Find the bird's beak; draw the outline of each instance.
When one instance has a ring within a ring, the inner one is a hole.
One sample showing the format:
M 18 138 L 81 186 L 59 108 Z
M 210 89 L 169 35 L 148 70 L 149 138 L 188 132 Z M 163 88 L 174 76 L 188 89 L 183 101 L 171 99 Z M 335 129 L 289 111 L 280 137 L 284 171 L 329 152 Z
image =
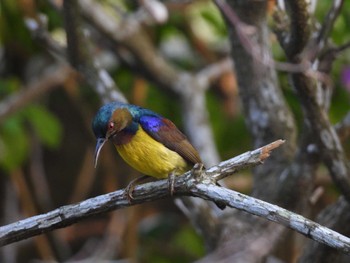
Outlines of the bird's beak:
M 102 148 L 104 144 L 107 140 L 104 138 L 98 138 L 97 141 L 95 149 L 94 160 L 94 167 L 96 168 L 99 155 Z

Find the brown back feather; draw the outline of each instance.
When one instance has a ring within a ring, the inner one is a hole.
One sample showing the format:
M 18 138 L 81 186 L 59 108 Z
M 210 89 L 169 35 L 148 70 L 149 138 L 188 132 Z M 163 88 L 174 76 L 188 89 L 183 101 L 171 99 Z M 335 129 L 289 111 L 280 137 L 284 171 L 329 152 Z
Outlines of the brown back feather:
M 164 125 L 155 133 L 150 132 L 146 131 L 150 136 L 164 145 L 171 150 L 175 151 L 189 163 L 193 165 L 197 163 L 202 163 L 199 155 L 197 151 L 191 144 L 187 139 L 187 138 L 169 119 L 163 118 L 162 120 Z

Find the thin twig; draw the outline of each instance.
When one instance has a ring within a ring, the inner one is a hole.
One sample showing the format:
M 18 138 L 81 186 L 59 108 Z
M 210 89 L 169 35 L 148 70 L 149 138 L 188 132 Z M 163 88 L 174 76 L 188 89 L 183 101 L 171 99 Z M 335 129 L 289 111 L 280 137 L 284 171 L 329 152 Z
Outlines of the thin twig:
M 350 48 L 350 41 L 348 42 L 347 42 L 333 49 L 337 56 L 338 55 L 342 52 L 349 48 Z
M 218 165 L 208 169 L 206 172 L 215 182 L 219 181 L 224 178 L 234 173 L 247 167 L 253 166 L 259 163 L 263 163 L 269 156 L 271 151 L 277 148 L 285 142 L 284 140 L 278 140 L 258 149 L 253 151 L 249 151 L 231 159 L 227 161 L 222 162 Z M 234 164 L 226 165 L 230 163 Z
M 330 33 L 333 28 L 335 22 L 339 15 L 344 3 L 344 0 L 334 0 L 332 6 L 328 12 L 327 15 L 323 21 L 324 21 L 314 40 L 310 46 L 309 47 L 307 53 L 310 53 L 310 60 L 314 60 L 318 55 L 319 53 L 325 46 Z

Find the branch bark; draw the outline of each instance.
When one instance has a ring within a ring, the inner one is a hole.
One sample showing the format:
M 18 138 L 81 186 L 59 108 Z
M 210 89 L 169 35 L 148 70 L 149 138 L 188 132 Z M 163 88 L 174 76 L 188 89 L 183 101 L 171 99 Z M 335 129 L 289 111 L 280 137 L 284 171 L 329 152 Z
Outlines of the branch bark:
M 15 223 L 0 228 L 0 244 L 3 245 L 22 239 L 27 238 L 31 236 L 49 231 L 53 229 L 63 227 L 90 216 L 93 214 L 100 214 L 111 210 L 158 199 L 168 196 L 167 185 L 167 180 L 163 180 L 136 187 L 133 195 L 135 199 L 129 203 L 122 190 L 87 200 L 78 204 L 65 206 L 43 215 L 38 216 L 20 221 L 22 223 Z M 270 152 L 285 142 L 282 140 L 278 140 L 256 150 L 244 153 L 229 160 L 223 162 L 203 172 L 194 170 L 192 178 L 190 172 L 185 173 L 185 175 L 180 177 L 176 180 L 175 189 L 176 195 L 191 195 L 196 196 L 194 188 L 199 184 L 216 184 L 217 181 L 238 171 L 245 168 L 255 166 L 260 164 L 268 157 Z M 215 202 L 216 193 L 208 194 L 208 198 Z M 197 194 L 203 196 L 202 189 Z
M 216 181 L 237 171 L 244 168 L 262 163 L 268 156 L 270 151 L 280 146 L 284 142 L 279 140 L 253 151 L 245 153 L 222 163 L 205 171 L 200 171 L 196 170 L 190 171 L 177 178 L 175 184 L 175 190 L 176 196 L 187 195 L 198 197 L 208 200 L 222 202 L 229 206 L 267 219 L 288 227 L 312 239 L 337 249 L 347 254 L 350 254 L 350 239 L 301 216 L 279 207 L 232 190 L 220 187 L 215 184 Z M 134 199 L 129 201 L 126 196 L 124 190 L 120 190 L 93 198 L 84 201 L 76 204 L 64 206 L 47 213 L 32 217 L 1 227 L 0 228 L 0 245 L 2 246 L 59 228 L 67 226 L 86 218 L 113 210 L 122 208 L 167 197 L 169 194 L 167 180 L 158 181 L 136 186 L 133 194 Z
M 338 201 L 328 207 L 321 212 L 316 219 L 316 221 L 324 226 L 328 227 L 344 235 L 350 235 L 350 226 L 348 223 L 350 219 L 350 205 L 345 199 L 341 197 Z M 313 262 L 349 262 L 350 257 L 340 254 L 337 250 L 327 247 L 322 244 L 313 242 L 308 242 L 304 248 L 304 252 L 299 261 L 300 263 Z M 341 261 L 345 256 L 347 260 Z

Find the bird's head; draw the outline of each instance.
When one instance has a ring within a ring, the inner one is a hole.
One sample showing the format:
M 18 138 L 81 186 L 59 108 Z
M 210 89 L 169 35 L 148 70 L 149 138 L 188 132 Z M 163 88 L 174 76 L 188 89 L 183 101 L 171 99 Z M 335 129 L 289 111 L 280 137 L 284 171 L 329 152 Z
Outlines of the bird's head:
M 95 167 L 96 167 L 100 151 L 107 140 L 111 139 L 114 136 L 132 124 L 133 120 L 133 116 L 125 104 L 114 102 L 105 105 L 100 108 L 93 120 L 92 124 L 92 128 L 94 133 L 97 140 L 95 151 L 94 162 Z

